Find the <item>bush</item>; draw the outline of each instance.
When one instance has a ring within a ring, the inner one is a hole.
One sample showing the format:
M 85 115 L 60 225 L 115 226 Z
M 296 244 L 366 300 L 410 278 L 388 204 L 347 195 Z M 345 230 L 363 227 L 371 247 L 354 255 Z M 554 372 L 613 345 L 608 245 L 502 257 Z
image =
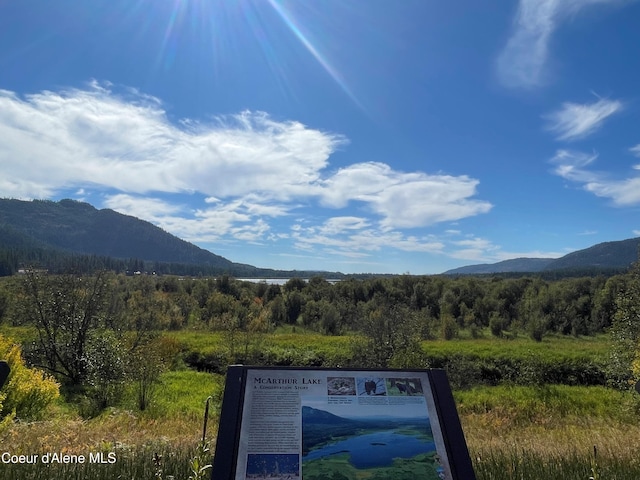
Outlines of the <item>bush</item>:
M 40 370 L 27 368 L 21 355 L 20 347 L 4 336 L 0 335 L 0 359 L 7 361 L 11 370 L 8 380 L 0 393 L 0 419 L 12 413 L 21 418 L 27 417 L 31 418 L 39 416 L 45 408 L 59 396 L 59 384 Z

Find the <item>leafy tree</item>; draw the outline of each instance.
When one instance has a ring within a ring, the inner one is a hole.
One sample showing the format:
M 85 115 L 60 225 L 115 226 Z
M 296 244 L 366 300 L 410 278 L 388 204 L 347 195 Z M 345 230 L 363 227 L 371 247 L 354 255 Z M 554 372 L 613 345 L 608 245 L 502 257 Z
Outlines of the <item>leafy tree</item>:
M 624 287 L 626 277 L 622 275 L 616 275 L 606 280 L 603 286 L 595 291 L 593 301 L 593 309 L 591 310 L 589 332 L 592 334 L 602 331 L 612 325 L 614 314 L 616 307 L 616 300 L 620 292 Z
M 440 321 L 441 321 L 441 327 L 442 335 L 443 339 L 447 340 L 451 340 L 457 336 L 458 330 L 458 325 L 451 313 L 442 313 Z
M 177 346 L 168 344 L 164 339 L 156 338 L 143 346 L 129 355 L 128 372 L 128 376 L 135 384 L 135 389 L 138 408 L 142 411 L 146 410 L 150 406 L 155 394 L 160 381 L 160 375 L 169 368 L 171 361 L 171 357 L 177 355 Z
M 85 414 L 92 416 L 97 414 L 108 406 L 116 404 L 122 395 L 127 373 L 127 366 L 136 364 L 132 360 L 139 360 L 129 355 L 125 347 L 110 329 L 93 332 L 87 344 L 86 353 L 87 373 L 85 393 L 92 402 Z
M 83 277 L 71 274 L 55 276 L 30 271 L 25 277 L 22 310 L 25 319 L 36 327 L 38 338 L 31 355 L 37 365 L 55 374 L 71 385 L 81 385 L 86 382 L 90 373 L 91 364 L 88 360 L 89 344 L 105 324 L 105 315 L 110 286 L 109 275 L 102 271 L 91 277 Z
M 283 324 L 287 321 L 287 313 L 284 300 L 283 300 L 282 296 L 277 296 L 270 302 L 269 307 L 271 311 L 271 319 L 272 323 L 276 326 Z
M 506 327 L 507 321 L 497 312 L 492 312 L 489 322 L 489 326 L 492 334 L 497 337 L 503 337 L 503 331 Z
M 286 319 L 287 323 L 294 324 L 297 322 L 298 318 L 302 312 L 305 303 L 305 299 L 303 295 L 296 289 L 288 292 L 285 298 Z
M 637 262 L 630 271 L 625 286 L 617 297 L 616 306 L 611 334 L 614 344 L 612 355 L 612 370 L 611 381 L 616 387 L 624 388 L 640 379 L 640 353 L 640 262 Z
M 295 277 L 288 280 L 283 286 L 283 290 L 288 293 L 295 291 L 301 292 L 306 286 L 306 282 L 302 279 L 298 277 Z
M 354 366 L 365 366 L 369 368 L 388 368 L 423 367 L 423 358 L 420 340 L 420 331 L 419 320 L 407 307 L 387 304 L 372 308 L 361 318 L 359 328 L 361 338 L 355 339 L 352 345 Z

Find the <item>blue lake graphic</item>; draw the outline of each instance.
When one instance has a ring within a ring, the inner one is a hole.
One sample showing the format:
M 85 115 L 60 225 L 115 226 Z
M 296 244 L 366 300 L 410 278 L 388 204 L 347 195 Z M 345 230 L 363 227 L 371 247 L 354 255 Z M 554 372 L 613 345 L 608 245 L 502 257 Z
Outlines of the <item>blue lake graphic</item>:
M 422 440 L 414 436 L 395 433 L 395 430 L 387 430 L 350 438 L 312 451 L 302 458 L 303 462 L 341 453 L 349 453 L 350 457 L 349 461 L 355 468 L 362 469 L 387 466 L 392 465 L 394 458 L 411 458 L 419 454 L 435 451 L 434 442 Z

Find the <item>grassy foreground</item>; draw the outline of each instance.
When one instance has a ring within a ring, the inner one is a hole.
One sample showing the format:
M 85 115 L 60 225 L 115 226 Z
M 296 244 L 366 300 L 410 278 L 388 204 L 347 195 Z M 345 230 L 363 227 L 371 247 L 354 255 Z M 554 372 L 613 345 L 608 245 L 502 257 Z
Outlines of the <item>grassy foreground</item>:
M 633 396 L 601 387 L 546 386 L 542 387 L 486 387 L 454 393 L 471 456 L 478 479 L 607 479 L 640 479 L 640 427 L 635 420 Z M 136 415 L 129 411 L 112 409 L 95 419 L 82 420 L 59 404 L 51 413 L 52 419 L 28 423 L 16 423 L 0 434 L 1 450 L 18 454 L 53 453 L 88 456 L 90 452 L 115 453 L 115 463 L 67 463 L 27 465 L 0 464 L 0 478 L 14 480 L 49 478 L 90 480 L 175 478 L 186 480 L 190 474 L 189 461 L 202 434 L 202 414 L 205 397 L 217 394 L 223 378 L 203 373 L 183 371 L 166 374 L 152 411 Z M 208 437 L 212 443 L 216 439 L 216 411 L 211 416 Z M 154 459 L 157 454 L 162 457 L 159 466 Z
M 558 387 L 561 392 L 555 402 L 545 404 L 539 395 L 522 386 L 509 390 L 501 387 L 486 387 L 477 392 L 457 392 L 456 397 L 463 427 L 471 456 L 478 479 L 578 479 L 587 480 L 591 477 L 602 479 L 640 479 L 640 426 L 631 422 L 631 412 L 621 413 L 609 402 L 623 400 L 622 411 L 631 407 L 629 402 L 618 395 L 608 396 L 597 387 Z M 16 423 L 0 435 L 2 450 L 20 454 L 56 452 L 88 456 L 92 452 L 115 453 L 116 461 L 112 464 L 78 464 L 22 465 L 0 464 L 0 478 L 20 480 L 45 478 L 68 479 L 145 479 L 164 478 L 187 479 L 190 474 L 188 461 L 193 455 L 202 430 L 201 414 L 187 409 L 179 412 L 169 409 L 172 385 L 168 383 L 165 407 L 157 406 L 156 415 L 135 415 L 123 410 L 112 410 L 95 419 L 83 421 L 68 414 L 59 418 L 30 423 Z M 591 404 L 586 415 L 571 413 L 576 401 Z M 523 398 L 535 412 L 523 414 L 514 398 Z M 215 424 L 216 418 L 212 418 L 208 436 L 213 442 L 216 433 Z M 159 466 L 153 461 L 156 455 L 163 457 Z M 186 377 L 195 372 L 183 372 Z M 210 377 L 204 383 L 213 383 Z M 594 445 L 598 453 L 594 457 Z
M 637 412 L 640 397 L 599 386 L 541 385 L 499 385 L 457 390 L 454 395 L 478 480 L 527 479 L 639 479 L 640 475 L 640 429 Z M 213 397 L 215 406 L 211 409 L 207 436 L 213 449 L 216 437 L 217 417 L 223 382 L 223 376 L 186 369 L 164 373 L 151 407 L 145 412 L 136 411 L 134 394 L 127 393 L 120 407 L 109 409 L 95 419 L 81 419 L 73 405 L 58 401 L 41 421 L 15 422 L 0 429 L 0 454 L 27 455 L 61 454 L 100 458 L 105 462 L 67 462 L 24 464 L 0 462 L 0 480 L 57 479 L 63 480 L 162 479 L 187 480 L 191 474 L 190 463 L 202 434 L 204 404 L 207 397 Z M 520 339 L 508 342 L 486 338 L 477 340 L 459 340 L 451 342 L 431 342 L 424 348 L 430 350 L 435 358 L 451 349 L 481 358 L 495 358 L 498 353 L 509 357 L 548 357 L 552 352 L 563 361 L 568 357 L 602 357 L 606 351 L 606 342 L 589 339 L 583 341 L 552 339 L 540 344 Z M 342 356 L 349 339 L 288 333 L 272 338 L 276 350 L 299 357 L 304 352 L 329 358 Z M 220 340 L 218 335 L 185 332 L 175 336 L 188 350 L 213 351 Z

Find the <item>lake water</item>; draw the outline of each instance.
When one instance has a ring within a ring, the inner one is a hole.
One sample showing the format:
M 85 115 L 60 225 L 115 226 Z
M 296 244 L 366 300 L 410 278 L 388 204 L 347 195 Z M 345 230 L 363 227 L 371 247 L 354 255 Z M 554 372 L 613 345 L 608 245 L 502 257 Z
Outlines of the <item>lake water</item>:
M 250 282 L 255 283 L 265 283 L 269 285 L 285 285 L 291 278 L 239 278 L 237 280 Z M 334 284 L 341 281 L 338 279 L 326 279 L 327 283 Z M 307 278 L 302 279 L 306 282 L 308 282 Z
M 392 430 L 378 432 L 350 438 L 324 447 L 313 451 L 302 458 L 303 462 L 331 455 L 348 452 L 350 456 L 350 462 L 355 468 L 362 469 L 387 466 L 392 465 L 394 458 L 411 458 L 419 454 L 436 450 L 433 442 L 423 440 L 414 436 L 399 434 Z

